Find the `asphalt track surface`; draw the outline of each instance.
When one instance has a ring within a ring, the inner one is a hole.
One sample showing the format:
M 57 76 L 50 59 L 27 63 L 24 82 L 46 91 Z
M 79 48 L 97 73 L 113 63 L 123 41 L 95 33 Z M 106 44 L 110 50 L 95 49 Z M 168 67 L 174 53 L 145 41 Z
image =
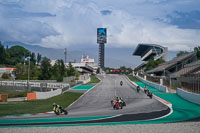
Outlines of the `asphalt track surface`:
M 23 116 L 19 118 L 11 117 L 6 119 L 19 119 L 48 118 L 56 118 L 63 117 L 70 118 L 79 117 L 102 116 L 115 116 L 113 117 L 104 119 L 85 121 L 71 121 L 61 122 L 29 123 L 20 123 L 4 124 L 0 124 L 0 126 L 29 125 L 45 125 L 68 124 L 74 124 L 93 123 L 116 122 L 134 121 L 143 120 L 148 120 L 158 118 L 168 114 L 170 110 L 167 106 L 161 103 L 155 99 L 149 99 L 143 91 L 137 92 L 133 85 L 126 76 L 122 75 L 107 75 L 105 76 L 100 76 L 102 81 L 97 85 L 86 93 L 70 106 L 67 108 L 68 112 L 68 115 L 63 115 L 57 116 L 54 114 L 43 114 L 32 116 Z M 125 102 L 127 106 L 122 109 L 116 110 L 113 109 L 110 102 L 116 95 L 122 97 Z M 123 81 L 123 86 L 120 85 L 120 81 Z

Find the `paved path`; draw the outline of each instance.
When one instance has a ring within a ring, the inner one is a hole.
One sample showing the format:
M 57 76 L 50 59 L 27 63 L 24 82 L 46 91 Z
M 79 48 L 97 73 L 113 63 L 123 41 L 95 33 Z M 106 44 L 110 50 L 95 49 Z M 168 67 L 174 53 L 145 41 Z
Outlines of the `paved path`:
M 83 126 L 61 127 L 39 127 L 19 128 L 2 128 L 0 129 L 0 133 L 199 133 L 200 131 L 200 122 L 188 122 L 186 123 L 178 123 L 158 124 L 148 124 L 128 125 L 122 125 L 98 126 Z

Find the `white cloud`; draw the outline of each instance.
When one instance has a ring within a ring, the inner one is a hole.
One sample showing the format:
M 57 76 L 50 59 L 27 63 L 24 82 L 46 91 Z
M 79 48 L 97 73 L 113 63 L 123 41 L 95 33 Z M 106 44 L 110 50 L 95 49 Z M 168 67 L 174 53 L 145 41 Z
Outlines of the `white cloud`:
M 48 47 L 55 47 L 57 48 L 75 45 L 96 45 L 96 27 L 104 27 L 108 28 L 108 45 L 111 47 L 131 47 L 135 46 L 139 43 L 155 43 L 168 46 L 170 50 L 189 50 L 190 47 L 194 47 L 200 40 L 200 30 L 180 29 L 175 26 L 159 22 L 154 18 L 161 17 L 164 19 L 166 14 L 171 12 L 175 9 L 177 9 L 177 5 L 172 5 L 171 0 L 169 5 L 165 4 L 158 6 L 158 3 L 167 2 L 166 0 L 142 0 L 112 1 L 101 1 L 93 2 L 89 0 L 82 1 L 78 0 L 50 0 L 46 1 L 36 0 L 21 0 L 16 3 L 21 4 L 23 11 L 36 12 L 45 12 L 57 15 L 54 17 L 29 18 L 25 23 L 24 20 L 14 21 L 13 23 L 17 22 L 17 28 L 9 29 L 11 23 L 6 24 L 5 28 L 0 26 L 0 30 L 3 28 L 4 33 L 8 33 L 10 39 L 19 41 L 33 43 Z M 108 15 L 102 15 L 101 10 L 109 10 L 113 12 Z M 185 10 L 185 6 L 182 2 L 180 8 Z M 4 19 L 6 23 L 8 19 L 0 17 L 1 20 Z M 8 32 L 7 28 L 13 32 Z M 179 4 L 181 2 L 174 2 Z

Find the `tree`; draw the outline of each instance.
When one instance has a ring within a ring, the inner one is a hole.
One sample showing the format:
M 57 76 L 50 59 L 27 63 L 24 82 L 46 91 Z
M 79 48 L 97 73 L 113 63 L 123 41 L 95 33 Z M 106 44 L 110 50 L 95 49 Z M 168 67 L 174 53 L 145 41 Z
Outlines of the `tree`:
M 21 80 L 27 80 L 28 76 L 28 66 L 27 65 L 19 64 L 19 63 L 15 65 L 16 70 L 15 73 L 16 79 Z
M 36 60 L 35 53 L 33 51 L 30 55 L 30 62 L 31 62 L 35 65 L 36 64 Z
M 42 55 L 38 53 L 37 56 L 37 65 L 39 65 L 41 61 L 42 56 L 40 56 Z
M 49 59 L 46 57 L 44 57 L 41 63 L 41 72 L 40 79 L 43 80 L 47 80 L 51 79 L 51 73 L 52 67 L 51 69 L 50 59 Z
M 194 48 L 194 50 L 196 53 L 198 59 L 200 59 L 200 46 L 198 46 Z
M 164 63 L 165 61 L 162 59 L 156 60 L 150 59 L 146 65 L 146 67 L 145 71 L 151 70 L 152 69 L 156 67 L 160 64 Z
M 2 78 L 3 79 L 11 79 L 11 76 L 9 74 L 5 73 L 3 73 Z
M 190 52 L 184 51 L 180 51 L 175 55 L 178 57 L 189 53 Z
M 39 68 L 38 69 L 36 65 L 33 65 L 30 70 L 30 80 L 38 80 L 40 75 L 41 75 L 41 70 Z
M 4 59 L 5 54 L 4 56 L 5 53 L 5 50 L 3 45 L 1 44 L 1 40 L 0 42 L 0 64 L 4 64 L 5 58 Z
M 75 74 L 75 69 L 72 65 L 70 61 L 69 64 L 67 71 L 67 76 L 74 76 Z
M 63 76 L 61 76 L 60 68 L 58 67 L 60 67 L 59 64 L 60 66 L 59 61 L 58 59 L 52 68 L 52 79 L 55 79 L 59 82 L 63 81 Z
M 12 47 L 8 49 L 8 54 L 9 52 L 10 59 L 7 60 L 10 61 L 6 63 L 9 63 L 11 65 L 16 65 L 18 63 L 23 63 L 24 61 L 24 57 L 28 57 L 30 54 L 30 52 L 28 50 L 21 46 L 19 46 L 15 45 L 17 46 L 12 46 Z

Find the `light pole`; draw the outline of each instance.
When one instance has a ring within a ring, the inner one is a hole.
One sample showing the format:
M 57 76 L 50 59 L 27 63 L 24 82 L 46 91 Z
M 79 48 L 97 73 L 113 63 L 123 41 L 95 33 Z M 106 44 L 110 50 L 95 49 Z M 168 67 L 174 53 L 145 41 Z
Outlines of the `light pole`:
M 27 86 L 29 92 L 30 86 L 29 88 L 29 83 L 30 71 L 30 56 L 29 58 L 28 71 L 28 75 Z M 31 90 L 30 89 L 30 91 L 31 91 Z

